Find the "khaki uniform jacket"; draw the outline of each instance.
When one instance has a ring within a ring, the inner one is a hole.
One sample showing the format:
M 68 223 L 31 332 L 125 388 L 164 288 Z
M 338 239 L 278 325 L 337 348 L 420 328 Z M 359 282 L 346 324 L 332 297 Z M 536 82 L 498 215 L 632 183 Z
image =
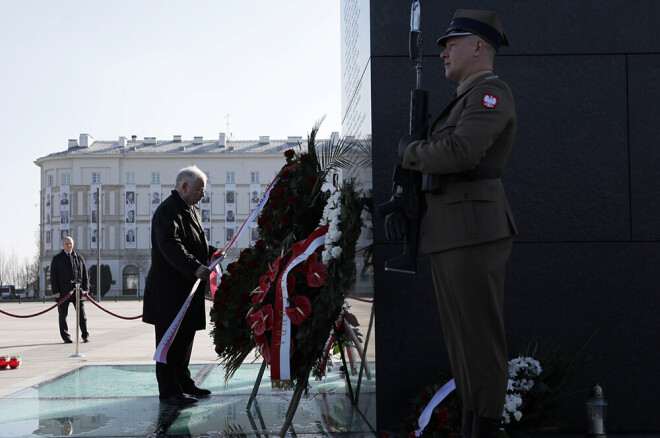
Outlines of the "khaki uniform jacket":
M 507 161 L 514 141 L 516 129 L 516 117 L 514 100 L 509 87 L 489 70 L 471 75 L 458 88 L 455 97 L 430 126 L 426 140 L 412 142 L 406 149 L 403 158 L 403 167 L 429 174 L 452 175 L 463 173 L 482 167 L 502 171 Z M 500 179 L 480 179 L 472 181 L 448 182 L 444 193 L 439 194 L 425 193 L 426 207 L 422 222 L 420 251 L 429 253 L 497 240 L 516 234 L 515 222 Z

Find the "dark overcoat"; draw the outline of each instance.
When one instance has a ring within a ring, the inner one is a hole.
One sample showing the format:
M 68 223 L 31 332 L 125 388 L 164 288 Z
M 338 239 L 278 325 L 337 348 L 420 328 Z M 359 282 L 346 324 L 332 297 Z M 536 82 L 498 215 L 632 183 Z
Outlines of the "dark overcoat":
M 84 258 L 72 250 L 73 266 L 66 252 L 63 250 L 54 257 L 51 262 L 50 275 L 51 285 L 53 294 L 62 294 L 60 298 L 64 295 L 69 293 L 74 288 L 73 280 L 81 282 L 81 291 L 89 291 L 89 280 Z
M 425 197 L 426 209 L 422 220 L 421 251 L 429 253 L 493 241 L 514 235 L 517 229 L 500 177 L 469 180 L 453 177 L 485 169 L 496 175 L 501 174 L 507 161 L 514 142 L 517 124 L 514 99 L 508 86 L 490 71 L 476 74 L 458 88 L 453 100 L 433 122 L 430 126 L 427 139 L 411 143 L 406 149 L 403 158 L 403 167 L 434 175 L 449 181 L 442 193 L 427 193 Z
M 216 248 L 209 246 L 198 214 L 197 207 L 188 205 L 176 190 L 172 190 L 171 195 L 159 205 L 153 216 L 151 237 L 152 249 L 152 263 L 147 277 L 145 289 L 142 320 L 147 323 L 162 326 L 169 326 L 181 308 L 197 279 L 194 274 L 201 264 L 208 266 L 210 258 Z M 204 301 L 204 293 L 207 283 L 203 281 L 199 284 L 181 325 L 181 329 L 194 330 L 203 330 L 206 325 L 206 319 Z

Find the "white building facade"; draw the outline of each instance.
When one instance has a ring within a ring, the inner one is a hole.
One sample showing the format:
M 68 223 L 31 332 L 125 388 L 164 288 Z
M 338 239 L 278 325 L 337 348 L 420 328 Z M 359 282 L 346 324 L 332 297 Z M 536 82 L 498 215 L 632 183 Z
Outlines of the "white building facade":
M 306 147 L 306 139 L 291 136 L 286 140 L 272 140 L 265 135 L 256 140 L 227 140 L 223 132 L 217 139 L 211 140 L 196 137 L 192 140 L 182 140 L 181 136 L 174 136 L 172 140 L 158 140 L 151 136 L 143 139 L 121 137 L 116 141 L 95 141 L 88 133 L 69 141 L 67 150 L 39 158 L 35 162 L 41 169 L 41 269 L 40 296 L 51 296 L 49 269 L 52 258 L 60 251 L 62 238 L 69 235 L 75 240 L 75 250 L 85 258 L 88 269 L 100 263 L 110 268 L 112 283 L 105 297 L 142 295 L 151 259 L 151 218 L 155 209 L 174 189 L 176 173 L 183 167 L 197 165 L 208 177 L 206 196 L 198 206 L 209 243 L 221 249 L 233 238 L 285 161 L 282 153 L 289 148 Z M 244 231 L 227 257 L 225 265 L 258 238 L 256 223 Z M 360 274 L 363 263 L 360 252 L 356 260 L 358 271 L 354 293 L 361 296 L 370 296 L 373 290 L 370 275 Z M 357 179 L 365 194 L 371 190 L 371 171 L 352 169 L 349 174 Z M 364 230 L 357 247 L 362 248 L 370 244 L 372 239 L 370 230 Z

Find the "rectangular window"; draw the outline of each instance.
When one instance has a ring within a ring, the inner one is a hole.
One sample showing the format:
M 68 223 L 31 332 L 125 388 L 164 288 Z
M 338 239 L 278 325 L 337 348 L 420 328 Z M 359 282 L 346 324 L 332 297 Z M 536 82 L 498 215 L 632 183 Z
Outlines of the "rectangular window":
M 68 173 L 63 173 L 61 176 L 61 185 L 70 185 L 70 174 Z
M 101 174 L 98 172 L 93 172 L 92 175 L 92 183 L 95 184 L 100 184 L 101 182 Z
M 47 180 L 47 186 L 53 186 L 53 179 L 54 181 L 53 175 L 48 175 Z
M 135 173 L 131 172 L 127 172 L 126 175 L 126 184 L 135 184 Z
M 259 172 L 251 172 L 250 177 L 250 179 L 251 183 L 259 183 Z
M 154 184 L 160 184 L 160 173 L 156 172 L 152 172 L 151 177 L 151 183 Z
M 226 172 L 226 183 L 235 183 L 235 176 L 234 172 Z

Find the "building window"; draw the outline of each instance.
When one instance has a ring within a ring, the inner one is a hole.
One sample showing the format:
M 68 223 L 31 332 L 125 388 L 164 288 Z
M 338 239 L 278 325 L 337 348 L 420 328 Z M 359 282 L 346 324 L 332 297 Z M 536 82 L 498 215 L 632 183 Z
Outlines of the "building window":
M 259 183 L 259 172 L 251 172 L 250 175 L 250 179 L 251 183 Z
M 53 186 L 53 179 L 54 181 L 53 175 L 48 175 L 47 180 L 47 186 Z
M 61 185 L 70 185 L 70 174 L 68 173 L 63 173 L 61 176 Z
M 210 174 L 209 172 L 205 172 L 206 177 L 207 181 L 207 184 L 210 184 L 211 182 Z
M 101 174 L 98 172 L 93 172 L 92 175 L 92 183 L 95 184 L 100 184 L 101 182 Z
M 129 265 L 124 268 L 123 273 L 123 295 L 137 295 L 139 287 L 139 269 L 135 266 Z
M 235 183 L 235 173 L 233 172 L 226 172 L 226 183 Z
M 151 183 L 154 184 L 160 184 L 160 173 L 156 172 L 152 172 L 151 177 Z
M 126 175 L 126 184 L 135 184 L 135 173 L 133 172 L 127 172 Z

